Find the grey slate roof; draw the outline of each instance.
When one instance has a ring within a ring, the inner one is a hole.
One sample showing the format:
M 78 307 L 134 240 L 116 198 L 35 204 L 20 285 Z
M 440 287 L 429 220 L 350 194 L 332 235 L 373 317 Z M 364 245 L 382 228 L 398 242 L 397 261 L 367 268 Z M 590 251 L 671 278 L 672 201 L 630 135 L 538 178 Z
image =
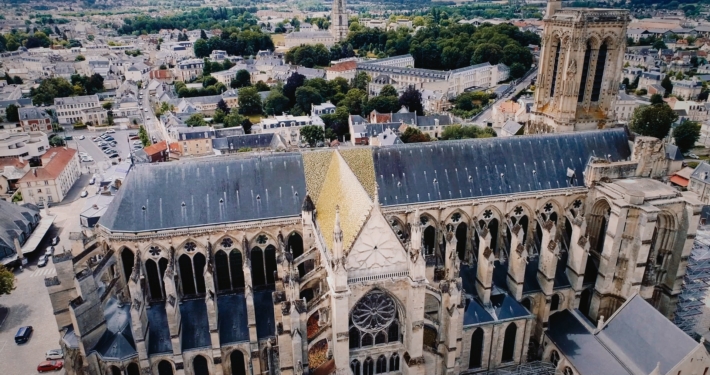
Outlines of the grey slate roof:
M 14 239 L 19 238 L 20 234 L 24 232 L 29 238 L 29 223 L 34 222 L 33 217 L 39 215 L 39 211 L 30 207 L 22 206 L 2 200 L 0 200 L 0 231 L 0 245 L 15 250 Z
M 206 305 L 204 299 L 194 299 L 181 302 L 180 306 L 182 329 L 182 351 L 198 348 L 210 347 L 211 343 Z
M 104 312 L 107 328 L 103 335 L 92 350 L 97 352 L 103 359 L 126 359 L 137 355 L 137 353 L 132 333 L 130 311 L 131 304 L 126 304 L 120 307 L 117 300 L 112 297 L 107 303 Z
M 275 328 L 274 307 L 271 290 L 265 290 L 263 291 L 258 291 L 253 293 L 254 308 L 257 313 L 256 318 L 257 338 L 259 339 L 271 337 L 275 335 Z
M 638 295 L 634 295 L 607 321 L 600 331 L 596 331 L 594 326 L 577 310 L 564 310 L 549 316 L 549 328 L 545 333 L 581 373 L 610 374 L 650 374 L 660 362 L 660 373 L 665 374 L 686 357 L 699 344 L 677 327 L 669 320 Z
M 385 148 L 373 148 L 373 156 L 380 203 L 385 206 L 498 195 L 564 188 L 571 186 L 583 186 L 582 173 L 592 156 L 603 157 L 610 155 L 612 161 L 625 160 L 631 155 L 626 131 L 622 128 L 609 130 L 515 137 L 464 140 L 389 146 Z M 567 176 L 567 168 L 574 170 L 576 178 L 570 181 Z
M 706 162 L 701 162 L 692 173 L 690 177 L 691 179 L 699 181 L 703 183 L 710 183 L 710 165 Z
M 217 138 L 212 140 L 212 144 L 213 148 L 222 151 L 238 150 L 241 148 L 248 147 L 254 149 L 269 148 L 274 137 L 274 133 L 263 133 L 261 134 L 254 134 L 230 136 L 223 138 Z
M 620 308 L 612 317 L 597 336 L 600 341 L 610 350 L 629 368 L 635 373 L 651 373 L 660 361 L 660 373 L 667 373 L 699 344 L 654 308 L 639 295 L 635 295 Z
M 173 353 L 172 345 L 165 306 L 163 303 L 152 304 L 146 311 L 149 323 L 149 339 L 148 354 Z
M 230 344 L 249 341 L 249 331 L 247 315 L 247 308 L 244 294 L 231 294 L 229 295 L 222 295 L 217 297 L 218 314 L 220 341 L 220 345 Z M 259 315 L 261 312 L 257 312 Z
M 564 310 L 553 314 L 549 318 L 549 328 L 545 333 L 550 339 L 579 372 L 583 374 L 612 374 L 616 375 L 631 374 L 616 359 L 596 338 L 593 334 L 594 326 L 578 311 Z
M 172 163 L 144 164 L 136 165 L 127 177 L 118 193 L 99 223 L 111 231 L 133 232 L 222 223 L 249 221 L 300 215 L 300 208 L 306 189 L 302 158 L 298 153 L 282 153 L 265 156 L 253 156 L 245 158 L 230 157 L 210 158 Z M 199 183 L 208 179 L 210 183 Z
M 675 145 L 670 144 L 666 144 L 665 147 L 665 154 L 667 159 L 675 161 L 680 161 L 684 160 L 684 158 L 679 148 Z

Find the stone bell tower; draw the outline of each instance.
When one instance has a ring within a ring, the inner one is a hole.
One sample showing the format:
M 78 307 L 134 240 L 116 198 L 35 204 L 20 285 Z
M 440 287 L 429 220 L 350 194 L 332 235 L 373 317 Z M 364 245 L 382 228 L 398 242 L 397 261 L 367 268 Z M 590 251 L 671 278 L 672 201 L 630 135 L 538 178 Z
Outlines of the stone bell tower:
M 627 10 L 576 8 L 562 8 L 560 0 L 548 0 L 547 13 L 543 20 L 544 26 L 536 89 L 531 117 L 525 132 L 529 134 L 556 132 L 565 132 L 603 128 L 611 125 L 613 105 L 619 86 L 626 42 L 626 32 L 630 17 Z
M 335 39 L 336 43 L 342 41 L 346 39 L 348 32 L 348 18 L 346 8 L 346 0 L 334 0 L 332 9 L 331 18 L 331 24 L 329 30 Z

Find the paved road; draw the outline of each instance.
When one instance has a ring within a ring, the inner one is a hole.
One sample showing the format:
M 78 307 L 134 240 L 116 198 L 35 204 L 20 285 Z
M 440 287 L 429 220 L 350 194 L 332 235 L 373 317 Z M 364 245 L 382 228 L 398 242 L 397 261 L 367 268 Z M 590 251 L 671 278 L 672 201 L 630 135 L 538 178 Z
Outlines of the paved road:
M 493 106 L 502 101 L 508 100 L 514 95 L 520 91 L 524 88 L 526 88 L 530 85 L 532 80 L 536 78 L 537 74 L 537 70 L 536 70 L 526 78 L 517 84 L 516 83 L 515 89 L 511 90 L 509 94 L 503 97 L 497 99 L 495 103 L 487 108 L 474 122 L 480 124 L 484 124 L 492 120 L 491 118 Z
M 151 99 L 147 89 L 142 89 L 143 100 L 142 98 L 144 122 L 146 129 L 150 137 L 158 142 L 165 139 L 165 136 L 162 131 L 161 126 L 155 115 L 150 99 Z M 149 111 L 145 111 L 146 108 Z
M 10 308 L 10 313 L 0 329 L 0 373 L 16 375 L 37 374 L 36 368 L 39 363 L 45 359 L 44 355 L 48 350 L 58 348 L 60 337 L 47 291 L 44 282 L 44 278 L 56 275 L 56 270 L 51 260 L 47 266 L 40 268 L 36 266 L 37 261 L 53 236 L 58 235 L 63 238 L 55 248 L 61 251 L 62 246 L 69 246 L 68 231 L 64 231 L 60 224 L 67 221 L 63 218 L 58 218 L 59 222 L 55 222 L 36 251 L 27 255 L 28 263 L 22 272 L 15 270 L 16 280 L 16 288 L 11 295 L 0 296 L 0 305 Z M 34 329 L 34 333 L 26 344 L 18 345 L 14 343 L 14 336 L 20 326 L 32 325 Z M 65 374 L 64 370 L 54 374 Z M 77 222 L 79 216 L 75 214 Z

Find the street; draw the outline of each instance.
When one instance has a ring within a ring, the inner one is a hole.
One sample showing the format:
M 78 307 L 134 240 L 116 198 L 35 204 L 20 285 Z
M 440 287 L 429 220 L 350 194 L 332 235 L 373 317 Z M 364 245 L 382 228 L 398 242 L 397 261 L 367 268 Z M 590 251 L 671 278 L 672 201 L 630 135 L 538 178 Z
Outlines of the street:
M 53 314 L 44 279 L 56 275 L 52 259 L 44 268 L 37 267 L 37 261 L 49 245 L 53 236 L 60 236 L 60 241 L 55 247 L 55 254 L 71 248 L 69 233 L 81 231 L 79 214 L 84 208 L 85 198 L 80 198 L 81 191 L 88 190 L 90 194 L 95 194 L 94 190 L 89 188 L 89 180 L 94 173 L 108 169 L 117 158 L 109 159 L 91 139 L 102 133 L 85 130 L 77 130 L 67 129 L 66 135 L 71 135 L 75 139 L 67 141 L 67 146 L 89 154 L 95 162 L 82 163 L 82 176 L 73 186 L 63 201 L 50 207 L 50 213 L 57 217 L 36 251 L 26 255 L 28 262 L 23 271 L 14 270 L 16 278 L 16 288 L 10 295 L 0 296 L 0 306 L 9 308 L 9 314 L 0 327 L 0 362 L 2 366 L 1 374 L 21 375 L 30 374 L 37 374 L 36 368 L 48 350 L 59 348 L 60 335 Z M 113 136 L 117 142 L 117 150 L 122 160 L 129 156 L 130 145 L 129 134 L 137 130 L 117 130 Z M 19 328 L 28 325 L 32 326 L 35 330 L 27 344 L 17 345 L 14 341 L 14 336 Z M 65 374 L 64 369 L 54 374 Z M 77 139 L 82 135 L 86 136 L 84 140 Z
M 508 100 L 514 95 L 523 89 L 528 87 L 531 83 L 537 76 L 537 68 L 535 71 L 523 80 L 516 84 L 514 89 L 510 91 L 510 94 L 500 98 L 497 98 L 496 101 L 485 110 L 476 118 L 474 122 L 478 124 L 485 124 L 490 121 L 492 113 L 493 106 L 497 104 L 502 101 Z
M 148 89 L 141 89 L 142 98 L 143 112 L 145 128 L 152 140 L 154 139 L 159 142 L 167 137 L 161 132 L 159 121 L 156 117 L 153 109 L 151 101 L 150 102 L 151 97 L 148 93 Z

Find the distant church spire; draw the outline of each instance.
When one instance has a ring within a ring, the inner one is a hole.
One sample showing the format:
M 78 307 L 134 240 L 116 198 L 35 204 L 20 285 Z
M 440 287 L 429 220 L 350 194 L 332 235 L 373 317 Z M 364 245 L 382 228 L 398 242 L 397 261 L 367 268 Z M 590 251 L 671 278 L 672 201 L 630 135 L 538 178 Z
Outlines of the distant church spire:
M 345 0 L 334 0 L 332 9 L 331 18 L 331 25 L 329 30 L 337 42 L 345 40 L 347 36 L 348 30 L 348 18 L 346 8 L 346 4 Z

